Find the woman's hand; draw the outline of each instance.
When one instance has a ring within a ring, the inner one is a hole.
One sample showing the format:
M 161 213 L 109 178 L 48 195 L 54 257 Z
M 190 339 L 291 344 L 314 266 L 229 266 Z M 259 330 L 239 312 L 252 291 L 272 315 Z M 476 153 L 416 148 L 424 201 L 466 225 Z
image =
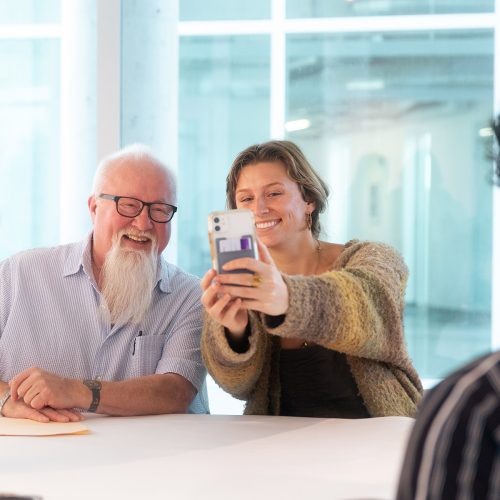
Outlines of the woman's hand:
M 288 289 L 267 248 L 258 240 L 258 247 L 260 260 L 249 258 L 242 258 L 233 260 L 225 264 L 223 269 L 227 271 L 239 269 L 245 269 L 255 273 L 227 274 L 211 275 L 219 294 L 223 294 L 223 298 L 229 296 L 226 300 L 229 304 L 233 303 L 230 308 L 234 317 L 233 307 L 239 311 L 243 309 L 251 309 L 272 316 L 278 316 L 286 313 L 289 306 Z
M 243 307 L 241 298 L 234 299 L 229 293 L 221 293 L 221 285 L 214 281 L 216 274 L 215 270 L 211 269 L 206 273 L 201 281 L 201 287 L 203 291 L 201 301 L 208 314 L 217 322 L 226 328 L 235 340 L 241 339 L 245 333 L 248 322 L 248 315 L 247 310 Z

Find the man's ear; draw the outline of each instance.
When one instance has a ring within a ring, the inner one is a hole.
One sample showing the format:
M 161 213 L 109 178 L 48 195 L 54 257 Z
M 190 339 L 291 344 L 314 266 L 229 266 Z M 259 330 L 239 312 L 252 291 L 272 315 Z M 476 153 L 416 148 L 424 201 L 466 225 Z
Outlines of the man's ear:
M 88 199 L 88 206 L 92 222 L 93 223 L 94 223 L 96 215 L 96 211 L 97 205 L 96 200 L 94 195 L 90 195 Z

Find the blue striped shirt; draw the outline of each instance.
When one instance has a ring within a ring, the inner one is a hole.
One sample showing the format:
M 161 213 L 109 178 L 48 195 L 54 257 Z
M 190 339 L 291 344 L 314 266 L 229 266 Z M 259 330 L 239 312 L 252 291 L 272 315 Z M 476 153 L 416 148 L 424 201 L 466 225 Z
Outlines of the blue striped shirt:
M 153 374 L 174 373 L 181 375 L 193 384 L 199 392 L 190 407 L 190 412 L 197 413 L 209 412 L 205 383 L 206 370 L 202 363 L 199 344 L 202 322 L 199 280 L 161 259 L 150 309 L 139 325 L 112 325 L 98 309 L 103 299 L 95 283 L 91 263 L 91 248 L 92 234 L 84 241 L 56 247 L 30 250 L 16 254 L 0 263 L 0 380 L 6 382 L 25 369 L 35 366 L 64 377 L 79 379 L 88 378 L 115 381 Z

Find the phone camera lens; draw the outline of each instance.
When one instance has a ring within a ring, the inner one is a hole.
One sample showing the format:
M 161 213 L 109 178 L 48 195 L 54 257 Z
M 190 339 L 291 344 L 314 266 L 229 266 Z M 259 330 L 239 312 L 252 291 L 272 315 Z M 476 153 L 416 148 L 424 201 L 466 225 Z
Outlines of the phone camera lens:
M 220 220 L 217 216 L 216 218 L 215 216 L 214 221 L 216 224 L 220 222 Z
M 220 231 L 220 226 L 216 225 L 214 229 L 216 230 L 214 231 Z

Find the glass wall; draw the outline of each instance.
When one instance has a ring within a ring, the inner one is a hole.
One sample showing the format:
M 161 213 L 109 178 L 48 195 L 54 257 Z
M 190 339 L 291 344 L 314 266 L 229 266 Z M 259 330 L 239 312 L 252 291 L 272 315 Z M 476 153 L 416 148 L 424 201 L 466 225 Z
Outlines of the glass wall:
M 336 1 L 328 0 L 286 0 L 287 16 L 293 18 L 328 17 L 382 16 L 390 15 L 429 14 L 470 13 L 477 13 L 494 12 L 494 6 L 495 0 L 340 0 Z
M 59 88 L 60 41 L 56 38 L 52 39 L 29 38 L 29 36 L 18 37 L 14 35 L 0 38 L 0 122 L 2 126 L 0 137 L 0 232 L 3 236 L 0 241 L 0 259 L 30 247 L 57 243 L 59 234 L 59 107 L 60 103 Z M 4 2 L 0 11 L 0 28 L 8 22 L 30 22 L 36 19 L 45 18 L 45 14 L 33 5 L 37 2 Z M 57 12 L 52 12 L 51 19 L 57 18 Z M 11 7 L 16 3 L 16 9 L 7 7 Z
M 286 0 L 286 18 L 252 41 L 245 50 L 251 23 L 245 26 L 245 35 L 212 35 L 210 22 L 200 23 L 196 28 L 185 22 L 186 34 L 180 36 L 179 157 L 181 197 L 190 201 L 179 234 L 179 264 L 200 276 L 206 271 L 209 260 L 205 221 L 207 213 L 224 205 L 224 177 L 236 152 L 256 141 L 269 139 L 270 126 L 284 98 L 283 137 L 297 142 L 332 188 L 329 210 L 322 219 L 325 240 L 343 242 L 353 238 L 383 241 L 395 246 L 403 255 L 411 271 L 406 298 L 405 327 L 410 352 L 422 379 L 436 379 L 491 347 L 492 256 L 492 186 L 486 181 L 490 166 L 485 153 L 491 140 L 486 129 L 494 107 L 494 27 L 479 29 L 475 24 L 450 30 L 446 24 L 434 29 L 440 18 L 431 14 L 494 13 L 494 0 L 369 2 L 363 0 L 339 2 Z M 404 28 L 394 23 L 390 31 L 376 32 L 371 24 L 364 33 L 357 24 L 349 31 L 349 18 L 360 16 L 386 16 L 386 20 L 395 15 L 407 15 Z M 310 21 L 317 17 L 343 18 L 345 26 L 338 22 L 322 26 L 320 33 Z M 426 30 L 419 19 L 411 30 L 412 16 L 419 14 L 433 20 L 433 30 Z M 273 36 L 285 36 L 285 50 L 280 53 L 271 43 Z M 287 18 L 303 18 L 303 29 L 294 24 L 288 33 Z M 284 80 L 269 80 L 283 68 Z M 242 14 L 234 30 L 241 29 L 245 18 Z
M 0 25 L 25 24 L 40 24 L 38 23 L 49 24 L 60 22 L 60 0 L 3 0 L 0 4 Z
M 302 0 L 238 2 L 190 0 L 179 2 L 174 21 L 179 31 L 177 61 L 163 57 L 170 51 L 153 46 L 158 39 L 166 46 L 171 40 L 160 36 L 171 10 L 163 9 L 152 30 L 151 20 L 162 0 L 122 0 L 122 61 L 121 92 L 122 142 L 146 141 L 156 148 L 167 142 L 173 131 L 178 143 L 179 216 L 176 222 L 179 265 L 200 277 L 210 265 L 206 223 L 207 213 L 225 207 L 224 179 L 234 156 L 249 144 L 283 136 L 297 142 L 332 187 L 331 205 L 322 222 L 327 240 L 341 242 L 353 238 L 382 240 L 399 248 L 410 268 L 405 321 L 410 352 L 422 377 L 436 379 L 491 346 L 492 258 L 493 207 L 485 150 L 489 141 L 487 123 L 494 109 L 494 68 L 500 65 L 494 42 L 496 34 L 495 0 L 448 0 L 342 1 Z M 60 0 L 13 0 L 0 2 L 0 122 L 4 127 L 0 140 L 0 232 L 0 259 L 29 247 L 57 244 L 60 240 L 60 205 L 64 173 L 73 168 L 68 162 L 60 168 L 60 135 L 61 81 L 68 77 L 61 65 Z M 163 118 L 172 111 L 160 97 L 162 90 L 178 97 L 178 123 L 165 131 Z M 96 71 L 94 59 L 80 65 L 85 76 Z M 376 31 L 377 16 L 384 16 L 384 31 Z M 372 17 L 363 31 L 356 17 Z M 93 147 L 81 134 L 75 135 L 84 148 Z M 96 106 L 105 117 L 107 103 L 100 100 Z M 390 20 L 396 16 L 406 16 L 404 26 Z M 432 30 L 425 27 L 421 15 L 432 21 Z M 134 15 L 147 6 L 148 12 L 141 16 Z M 82 182 L 81 190 L 87 194 L 89 186 Z M 318 28 L 318 17 L 327 22 Z M 446 23 L 453 17 L 453 29 Z
M 269 18 L 271 10 L 271 0 L 255 0 L 251 2 L 245 1 L 209 0 L 202 1 L 198 0 L 183 0 L 179 2 L 179 17 L 181 21 L 197 21 L 220 20 L 256 20 Z
M 207 237 L 207 216 L 210 211 L 223 209 L 225 204 L 225 179 L 229 165 L 238 152 L 250 144 L 266 140 L 269 136 L 270 64 L 270 45 L 268 36 L 233 36 L 229 37 L 197 37 L 181 39 L 179 54 L 180 65 L 179 86 L 179 218 L 179 265 L 201 277 L 211 266 Z
M 330 208 L 324 219 L 328 239 L 344 241 L 354 238 L 385 241 L 399 249 L 411 270 L 406 299 L 406 332 L 410 350 L 421 376 L 425 378 L 439 378 L 464 360 L 488 350 L 490 343 L 492 198 L 491 186 L 485 181 L 489 166 L 485 154 L 485 140 L 479 133 L 490 117 L 493 99 L 493 31 L 456 31 L 354 34 L 350 35 L 290 35 L 287 41 L 287 120 L 307 120 L 308 128 L 288 134 L 288 138 L 298 143 L 333 188 Z

